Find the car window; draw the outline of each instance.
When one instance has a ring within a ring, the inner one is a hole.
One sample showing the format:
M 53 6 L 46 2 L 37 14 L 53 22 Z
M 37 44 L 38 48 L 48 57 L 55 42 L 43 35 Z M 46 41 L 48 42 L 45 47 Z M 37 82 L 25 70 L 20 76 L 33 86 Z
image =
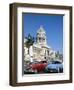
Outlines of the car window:
M 52 64 L 61 64 L 61 62 L 57 61 L 53 61 Z
M 41 63 L 47 63 L 47 61 L 41 61 Z
M 33 62 L 33 64 L 38 64 L 40 62 Z

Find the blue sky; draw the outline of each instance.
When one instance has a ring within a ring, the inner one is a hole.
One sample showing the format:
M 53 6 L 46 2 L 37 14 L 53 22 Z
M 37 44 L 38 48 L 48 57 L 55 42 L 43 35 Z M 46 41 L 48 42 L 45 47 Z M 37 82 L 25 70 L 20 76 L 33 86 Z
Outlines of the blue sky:
M 46 32 L 47 39 L 47 43 L 53 50 L 58 51 L 61 53 L 63 53 L 63 16 L 61 15 L 50 15 L 36 14 L 28 13 L 30 14 L 23 14 L 23 23 L 24 33 L 24 37 L 28 35 L 30 33 L 32 36 L 36 37 L 36 33 L 40 26 L 41 25 L 42 25 Z

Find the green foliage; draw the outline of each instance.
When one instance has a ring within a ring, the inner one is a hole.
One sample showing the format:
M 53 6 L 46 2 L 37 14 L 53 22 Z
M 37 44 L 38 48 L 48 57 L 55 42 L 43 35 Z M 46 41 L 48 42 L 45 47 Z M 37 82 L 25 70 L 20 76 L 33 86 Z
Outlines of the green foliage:
M 28 48 L 33 45 L 34 41 L 35 41 L 34 37 L 32 37 L 29 33 L 27 37 L 26 36 L 27 41 L 25 43 L 26 47 Z
M 60 54 L 58 50 L 55 54 L 55 58 L 57 58 L 61 60 L 63 60 L 63 54 Z

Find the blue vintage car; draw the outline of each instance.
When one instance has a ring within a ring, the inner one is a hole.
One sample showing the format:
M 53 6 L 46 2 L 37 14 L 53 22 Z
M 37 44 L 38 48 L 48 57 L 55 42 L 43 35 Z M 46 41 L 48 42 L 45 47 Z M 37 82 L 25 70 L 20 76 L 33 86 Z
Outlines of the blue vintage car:
M 62 73 L 63 71 L 63 66 L 62 62 L 56 61 L 52 61 L 46 66 L 45 71 L 45 72 L 50 73 Z

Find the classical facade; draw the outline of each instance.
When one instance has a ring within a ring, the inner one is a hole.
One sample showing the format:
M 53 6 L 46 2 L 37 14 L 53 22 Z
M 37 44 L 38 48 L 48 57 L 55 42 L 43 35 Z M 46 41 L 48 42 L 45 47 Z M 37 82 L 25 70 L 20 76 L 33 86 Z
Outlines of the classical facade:
M 31 47 L 30 45 L 29 51 L 29 55 L 28 53 L 28 49 L 25 45 L 26 39 L 24 39 L 24 60 L 27 60 L 28 62 L 28 60 L 32 62 L 35 61 L 40 61 L 44 60 L 42 61 L 47 60 L 54 59 L 55 57 L 55 50 L 54 52 L 48 44 L 47 45 L 47 40 L 46 33 L 43 27 L 44 26 L 40 26 L 40 27 L 37 31 L 36 38 L 36 42 L 34 42 L 34 43 Z

